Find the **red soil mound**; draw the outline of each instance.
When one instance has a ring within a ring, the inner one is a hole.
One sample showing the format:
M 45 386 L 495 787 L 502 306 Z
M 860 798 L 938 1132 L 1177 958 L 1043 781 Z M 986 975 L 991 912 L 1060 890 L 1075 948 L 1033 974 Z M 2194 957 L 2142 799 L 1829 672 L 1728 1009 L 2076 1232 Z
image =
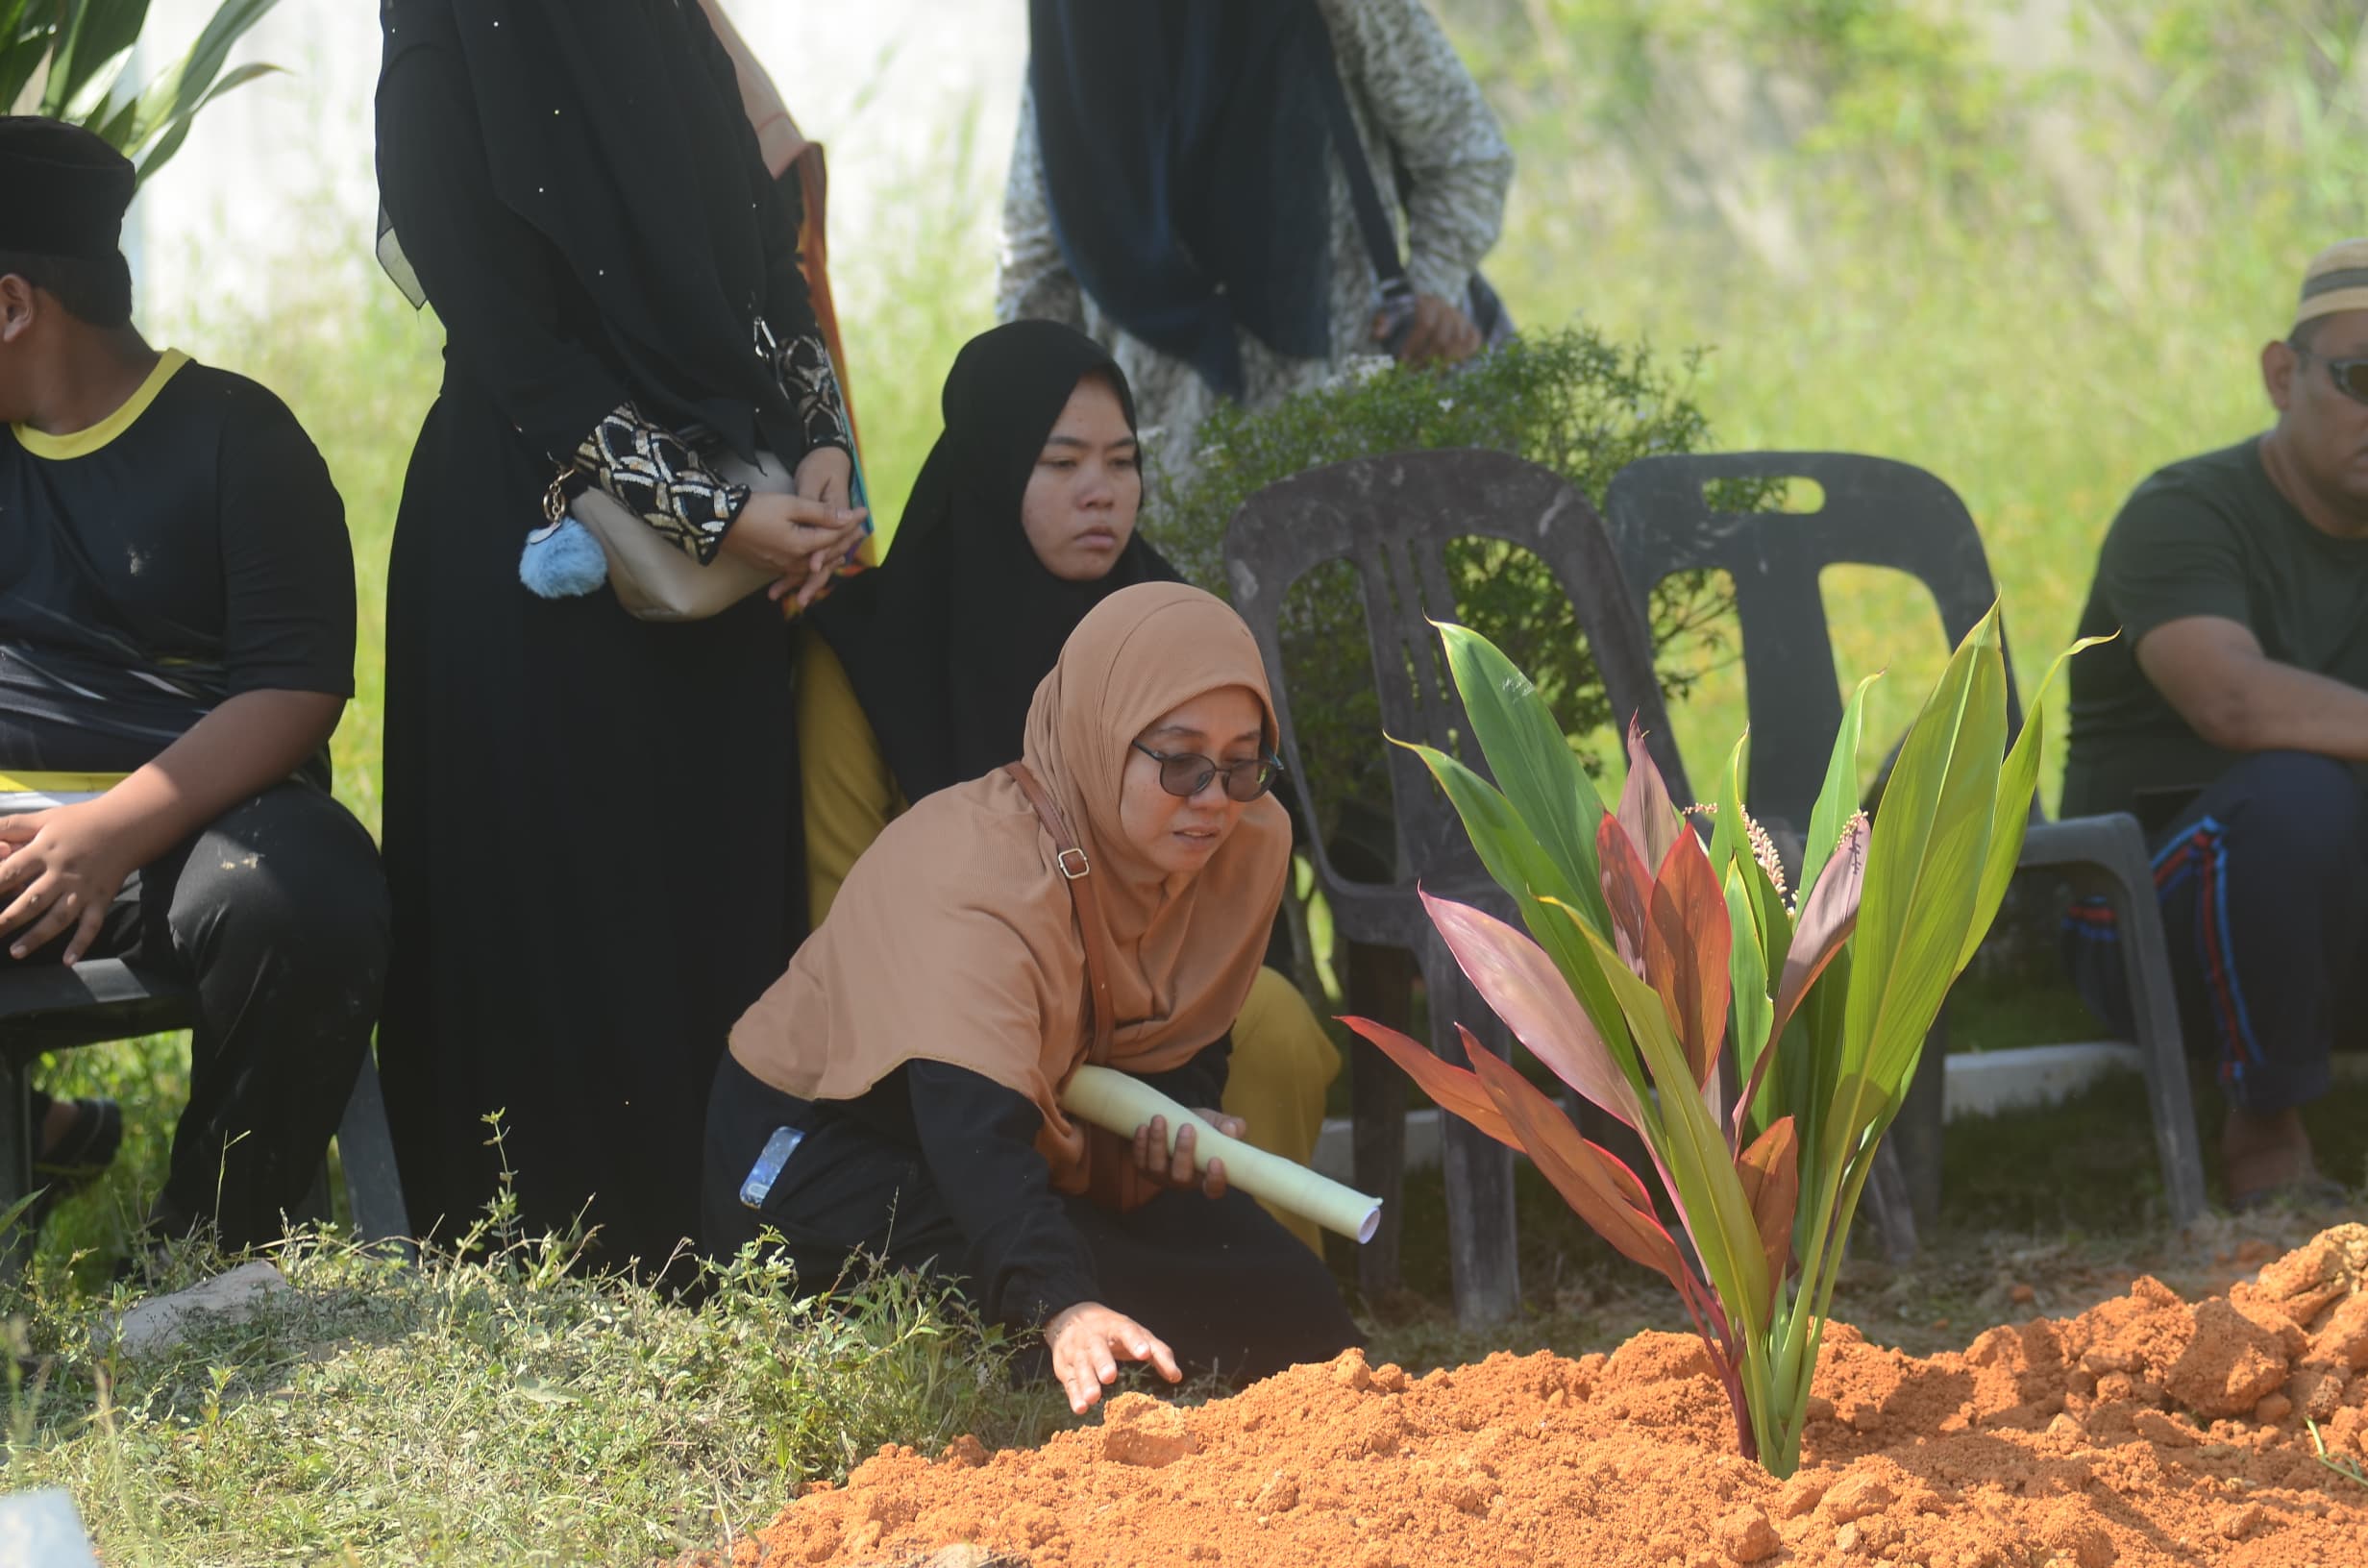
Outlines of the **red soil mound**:
M 1190 1410 L 1130 1393 L 1110 1401 L 1102 1425 L 992 1457 L 966 1437 L 936 1461 L 894 1446 L 856 1469 L 843 1488 L 815 1488 L 731 1555 L 732 1564 L 913 1564 L 956 1542 L 994 1549 L 941 1559 L 1138 1568 L 1234 1563 L 1265 1568 L 1724 1567 L 1727 1563 L 1912 1563 L 1934 1568 L 2021 1568 L 2205 1563 L 2291 1568 L 2368 1568 L 2368 1488 L 2318 1462 L 2304 1418 L 2315 1417 L 2331 1455 L 2361 1462 L 2368 1414 L 2368 1225 L 2327 1232 L 2224 1296 L 2190 1305 L 2151 1278 L 2081 1316 L 1988 1329 L 1961 1352 L 1921 1360 L 1873 1346 L 1838 1323 L 1826 1335 L 1801 1472 L 1784 1483 L 1733 1455 L 1732 1415 L 1694 1340 L 1646 1333 L 1608 1357 L 1506 1356 L 1417 1379 L 1351 1353 Z

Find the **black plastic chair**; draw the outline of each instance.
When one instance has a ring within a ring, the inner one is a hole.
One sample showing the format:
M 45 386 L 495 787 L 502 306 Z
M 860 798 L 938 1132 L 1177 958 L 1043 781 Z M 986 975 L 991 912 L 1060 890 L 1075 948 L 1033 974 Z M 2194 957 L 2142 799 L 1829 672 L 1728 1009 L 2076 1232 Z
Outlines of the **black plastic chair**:
M 193 1019 L 192 997 L 185 989 L 150 969 L 116 960 L 86 959 L 70 969 L 60 966 L 26 967 L 0 973 L 0 1213 L 33 1188 L 34 1131 L 30 1115 L 30 1068 L 40 1054 L 187 1027 Z M 366 1055 L 336 1137 L 356 1237 L 370 1242 L 400 1241 L 408 1235 L 407 1217 L 375 1066 Z M 325 1165 L 304 1206 L 310 1217 L 329 1213 Z M 21 1234 L 0 1238 L 0 1256 L 12 1264 L 22 1261 Z
M 1445 555 L 1451 542 L 1477 537 L 1506 541 L 1536 553 L 1569 596 L 1616 713 L 1639 715 L 1676 796 L 1688 797 L 1654 676 L 1646 628 L 1629 603 L 1600 519 L 1586 499 L 1553 472 L 1499 453 L 1446 450 L 1362 459 L 1314 470 L 1259 491 L 1232 520 L 1224 551 L 1235 604 L 1256 635 L 1273 690 L 1285 760 L 1296 779 L 1317 875 L 1343 938 L 1416 953 L 1427 992 L 1432 1047 L 1449 1061 L 1466 1061 L 1454 1025 L 1460 1021 L 1501 1056 L 1509 1042 L 1432 929 L 1416 888 L 1516 918 L 1509 901 L 1486 875 L 1456 815 L 1419 760 L 1396 746 L 1387 748 L 1398 850 L 1394 879 L 1378 882 L 1345 876 L 1327 848 L 1293 720 L 1292 686 L 1280 641 L 1285 603 L 1291 585 L 1315 569 L 1344 559 L 1357 568 L 1381 711 L 1389 736 L 1426 743 L 1485 772 L 1430 620 L 1459 618 Z M 1468 1326 L 1499 1321 L 1516 1310 L 1518 1294 L 1510 1151 L 1451 1116 L 1442 1128 L 1454 1287 L 1459 1318 Z M 1369 1291 L 1395 1284 L 1404 1157 L 1403 1079 L 1375 1049 L 1358 1041 L 1352 1057 L 1355 1180 L 1385 1199 L 1383 1231 L 1361 1256 L 1361 1280 Z
M 1845 453 L 1750 453 L 1645 457 L 1621 470 L 1605 494 L 1607 522 L 1634 604 L 1640 612 L 1653 586 L 1673 573 L 1704 569 L 1725 571 L 1735 585 L 1753 741 L 1749 809 L 1764 821 L 1805 829 L 1842 715 L 1842 697 L 1818 579 L 1830 565 L 1856 564 L 1893 569 L 1916 577 L 1933 595 L 1951 644 L 1962 637 L 1998 598 L 1976 524 L 1957 495 L 1931 473 L 1892 460 Z M 2060 869 L 2083 893 L 2103 894 L 2114 910 L 2170 1215 L 2183 1228 L 2206 1210 L 2202 1164 L 2169 965 L 2144 834 L 2126 813 L 2046 822 L 2035 804 L 2019 869 Z M 1907 1136 L 1903 1161 L 1927 1206 L 1936 1200 L 1942 1050 L 1931 1049 L 1896 1128 Z M 1823 507 L 1812 513 L 1730 513 L 1712 506 L 1705 486 L 1721 482 L 1795 479 L 1813 479 L 1824 490 Z M 2009 723 L 2018 731 L 2023 718 L 2009 665 Z

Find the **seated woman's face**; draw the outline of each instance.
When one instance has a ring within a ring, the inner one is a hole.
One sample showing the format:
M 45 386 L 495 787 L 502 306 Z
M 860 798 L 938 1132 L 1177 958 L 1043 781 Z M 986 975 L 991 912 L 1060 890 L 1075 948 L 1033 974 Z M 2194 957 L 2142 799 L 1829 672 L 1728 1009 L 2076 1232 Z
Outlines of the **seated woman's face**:
M 1129 751 L 1122 791 L 1121 824 L 1128 843 L 1153 865 L 1169 874 L 1198 872 L 1237 825 L 1245 805 L 1226 795 L 1223 774 L 1215 773 L 1190 797 L 1174 796 L 1162 784 L 1162 764 L 1156 756 L 1198 755 L 1219 766 L 1258 759 L 1264 743 L 1263 709 L 1254 692 L 1237 685 L 1203 694 L 1169 711 L 1140 734 Z
M 1089 374 L 1078 382 L 1038 456 L 1021 504 L 1024 533 L 1039 559 L 1057 577 L 1071 581 L 1095 581 L 1109 574 L 1132 535 L 1143 493 L 1138 446 L 1117 395 L 1101 376 Z

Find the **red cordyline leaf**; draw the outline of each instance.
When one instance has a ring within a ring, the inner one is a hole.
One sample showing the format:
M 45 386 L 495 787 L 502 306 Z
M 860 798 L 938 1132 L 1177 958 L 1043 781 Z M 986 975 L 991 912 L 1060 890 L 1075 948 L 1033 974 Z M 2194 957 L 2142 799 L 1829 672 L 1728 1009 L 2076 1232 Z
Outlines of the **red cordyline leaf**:
M 1523 1146 L 1473 1071 L 1446 1063 L 1422 1043 L 1388 1026 L 1359 1017 L 1347 1016 L 1339 1020 L 1381 1050 L 1412 1077 L 1419 1088 L 1443 1108 L 1508 1146 L 1520 1151 Z M 1467 1051 L 1475 1057 L 1491 1054 L 1469 1043 L 1467 1034 Z
M 1578 1214 L 1626 1257 L 1663 1274 L 1683 1292 L 1690 1269 L 1673 1239 L 1658 1220 L 1649 1196 L 1636 1174 L 1615 1156 L 1585 1139 L 1557 1106 L 1511 1066 L 1465 1037 L 1480 1081 L 1538 1167 Z
M 1731 986 L 1730 958 L 1733 936 L 1724 894 L 1696 835 L 1683 830 L 1668 847 L 1652 889 L 1645 938 L 1646 977 L 1660 993 L 1699 1089 L 1707 1089 L 1714 1079 L 1724 1035 Z
M 1641 1129 L 1644 1117 L 1632 1085 L 1549 955 L 1523 932 L 1477 909 L 1424 894 L 1420 895 L 1435 927 L 1482 998 L 1521 1042 L 1571 1088 L 1634 1129 Z
M 1479 1071 L 1454 1066 L 1404 1034 L 1369 1019 L 1344 1016 L 1341 1020 L 1404 1069 L 1441 1107 L 1532 1160 L 1578 1213 L 1622 1254 L 1665 1276 L 1676 1286 L 1734 1409 L 1741 1451 L 1747 1458 L 1757 1455 L 1729 1321 L 1714 1293 L 1696 1276 L 1657 1216 L 1641 1182 L 1620 1160 L 1581 1137 L 1557 1106 L 1458 1026 L 1467 1053 Z
M 1771 1306 L 1788 1271 L 1799 1186 L 1794 1117 L 1788 1115 L 1778 1119 L 1737 1159 L 1737 1169 L 1767 1260 Z
M 1646 936 L 1653 881 L 1651 870 L 1640 856 L 1633 841 L 1612 814 L 1600 818 L 1597 829 L 1599 880 L 1612 919 L 1615 948 L 1633 972 L 1642 978 L 1646 973 Z
M 1687 830 L 1664 781 L 1648 752 L 1640 726 L 1633 715 L 1626 738 L 1629 765 L 1616 811 L 1617 820 L 1645 866 L 1660 866 L 1675 839 Z
M 1769 1035 L 1756 1062 L 1750 1081 L 1737 1105 L 1729 1140 L 1738 1138 L 1789 1020 L 1812 986 L 1844 945 L 1853 931 L 1863 887 L 1869 831 L 1868 820 L 1862 814 L 1852 817 L 1805 906 L 1799 912 L 1777 992 Z

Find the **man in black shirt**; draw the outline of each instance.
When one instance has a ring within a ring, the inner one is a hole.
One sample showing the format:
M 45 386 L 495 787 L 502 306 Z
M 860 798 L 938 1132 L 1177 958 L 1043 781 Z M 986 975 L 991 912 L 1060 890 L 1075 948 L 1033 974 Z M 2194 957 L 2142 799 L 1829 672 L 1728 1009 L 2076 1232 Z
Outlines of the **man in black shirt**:
M 2061 803 L 2068 814 L 2130 811 L 2147 827 L 2185 1034 L 2214 1055 L 2230 1109 L 2222 1139 L 2231 1193 L 2240 1207 L 2278 1191 L 2339 1192 L 2317 1176 L 2299 1109 L 2328 1089 L 2331 1046 L 2339 1036 L 2358 1040 L 2362 944 L 2368 938 L 2368 804 L 2357 770 L 2368 761 L 2368 239 L 2331 246 L 2306 266 L 2292 331 L 2261 351 L 2261 374 L 2278 420 L 2265 434 L 2166 467 L 2138 486 L 2109 528 L 2080 632 L 2121 637 L 2073 661 L 2069 757 Z M 2110 914 L 2094 901 L 2072 912 L 2072 953 L 2083 989 L 2111 1016 L 2121 1000 Z
M 90 798 L 0 820 L 0 966 L 131 956 L 181 977 L 197 994 L 189 1094 L 152 1226 L 175 1234 L 210 1221 L 234 1249 L 270 1240 L 308 1185 L 368 1048 L 379 1007 L 387 946 L 386 893 L 368 833 L 328 795 L 327 742 L 351 693 L 356 594 L 341 504 L 319 454 L 282 403 L 251 380 L 150 348 L 130 323 L 130 282 L 117 239 L 134 185 L 133 166 L 90 133 L 48 119 L 0 116 L 0 774 L 104 774 Z M 74 1107 L 38 1107 L 45 1153 L 75 1135 Z

